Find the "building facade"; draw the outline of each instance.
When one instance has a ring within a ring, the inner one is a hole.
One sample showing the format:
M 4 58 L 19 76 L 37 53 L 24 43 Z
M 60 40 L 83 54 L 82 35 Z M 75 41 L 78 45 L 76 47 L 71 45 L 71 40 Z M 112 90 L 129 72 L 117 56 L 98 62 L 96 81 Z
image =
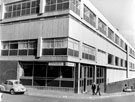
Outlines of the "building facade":
M 89 91 L 90 87 L 93 82 L 100 83 L 102 87 L 102 91 L 106 92 L 106 87 L 111 83 L 127 79 L 135 78 L 135 50 L 111 24 L 91 3 L 89 0 L 3 0 L 0 7 L 1 12 L 0 25 L 0 70 L 1 82 L 7 79 L 12 78 L 16 78 L 21 80 L 23 84 L 27 86 L 46 89 L 61 90 L 75 92 L 79 93 Z

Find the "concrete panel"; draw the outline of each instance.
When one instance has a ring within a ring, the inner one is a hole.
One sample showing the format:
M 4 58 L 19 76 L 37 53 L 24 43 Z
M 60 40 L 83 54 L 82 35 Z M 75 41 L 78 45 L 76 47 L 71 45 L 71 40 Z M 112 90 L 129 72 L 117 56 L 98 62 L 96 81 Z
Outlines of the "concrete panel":
M 106 78 L 106 83 L 110 83 L 122 80 L 125 80 L 126 78 L 126 70 L 110 69 L 107 69 Z

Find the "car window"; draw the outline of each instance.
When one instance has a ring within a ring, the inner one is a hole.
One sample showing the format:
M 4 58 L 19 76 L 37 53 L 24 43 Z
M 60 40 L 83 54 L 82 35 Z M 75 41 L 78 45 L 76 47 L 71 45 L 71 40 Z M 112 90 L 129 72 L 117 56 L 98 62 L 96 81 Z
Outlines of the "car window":
M 4 84 L 7 84 L 9 82 L 7 81 L 6 80 Z
M 10 82 L 7 84 L 12 85 L 13 85 L 13 82 L 8 81 Z
M 15 84 L 21 84 L 21 82 L 20 81 L 16 81 Z

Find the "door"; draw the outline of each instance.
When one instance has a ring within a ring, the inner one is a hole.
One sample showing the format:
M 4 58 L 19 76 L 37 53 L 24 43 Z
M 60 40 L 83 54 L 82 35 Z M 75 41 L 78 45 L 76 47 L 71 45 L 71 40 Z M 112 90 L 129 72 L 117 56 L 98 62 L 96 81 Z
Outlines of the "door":
M 83 78 L 84 83 L 83 90 L 85 92 L 87 92 L 87 74 L 88 70 L 87 72 L 88 68 L 86 66 L 82 67 L 84 68 L 83 72 L 84 70 L 84 75 L 83 73 L 84 76 L 84 80 Z

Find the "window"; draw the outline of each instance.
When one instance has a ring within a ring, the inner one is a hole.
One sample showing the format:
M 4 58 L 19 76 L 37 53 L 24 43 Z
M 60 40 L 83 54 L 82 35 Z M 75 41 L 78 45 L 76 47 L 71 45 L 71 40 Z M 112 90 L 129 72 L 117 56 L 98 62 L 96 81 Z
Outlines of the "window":
M 115 57 L 115 65 L 118 66 L 119 66 L 119 58 L 117 57 Z
M 37 46 L 36 45 L 36 41 L 30 40 L 32 41 L 25 40 L 27 41 L 16 41 L 2 42 L 2 48 L 1 55 L 3 56 L 16 55 L 16 56 L 21 55 L 36 55 L 36 50 Z
M 84 20 L 91 24 L 94 28 L 95 27 L 96 17 L 96 16 L 89 8 L 84 5 Z
M 68 55 L 78 57 L 79 55 L 79 42 L 76 41 L 72 39 L 68 39 Z
M 120 39 L 120 45 L 123 49 L 124 47 L 124 43 L 122 39 Z
M 84 44 L 83 45 L 82 58 L 95 61 L 95 55 L 96 51 L 95 53 L 95 48 L 92 47 Z
M 96 68 L 97 72 L 96 74 L 97 78 L 96 80 L 97 84 L 102 83 L 104 83 L 105 79 L 105 71 L 104 73 L 105 69 L 103 67 L 97 66 L 97 70 Z
M 109 64 L 113 65 L 114 63 L 114 56 L 112 54 L 108 54 L 108 64 Z
M 22 16 L 33 14 L 34 14 L 38 13 L 39 9 L 38 11 L 39 7 L 38 3 L 40 2 L 36 2 L 39 0 L 34 0 L 30 1 L 23 1 L 18 3 L 8 4 L 6 5 L 6 9 L 5 18 L 10 18 Z
M 114 40 L 114 33 L 109 27 L 108 30 L 108 38 L 112 40 L 113 42 Z
M 71 9 L 73 11 L 77 14 L 80 15 L 80 1 L 78 0 L 46 0 L 45 12 L 52 12 L 56 11 L 65 10 Z
M 123 67 L 123 59 L 121 59 L 121 67 Z
M 104 34 L 106 35 L 106 25 L 102 20 L 98 19 L 98 30 Z
M 115 34 L 115 43 L 119 45 L 119 36 Z
M 43 55 L 67 55 L 67 39 L 65 38 L 60 38 L 58 39 L 44 39 L 43 42 Z

